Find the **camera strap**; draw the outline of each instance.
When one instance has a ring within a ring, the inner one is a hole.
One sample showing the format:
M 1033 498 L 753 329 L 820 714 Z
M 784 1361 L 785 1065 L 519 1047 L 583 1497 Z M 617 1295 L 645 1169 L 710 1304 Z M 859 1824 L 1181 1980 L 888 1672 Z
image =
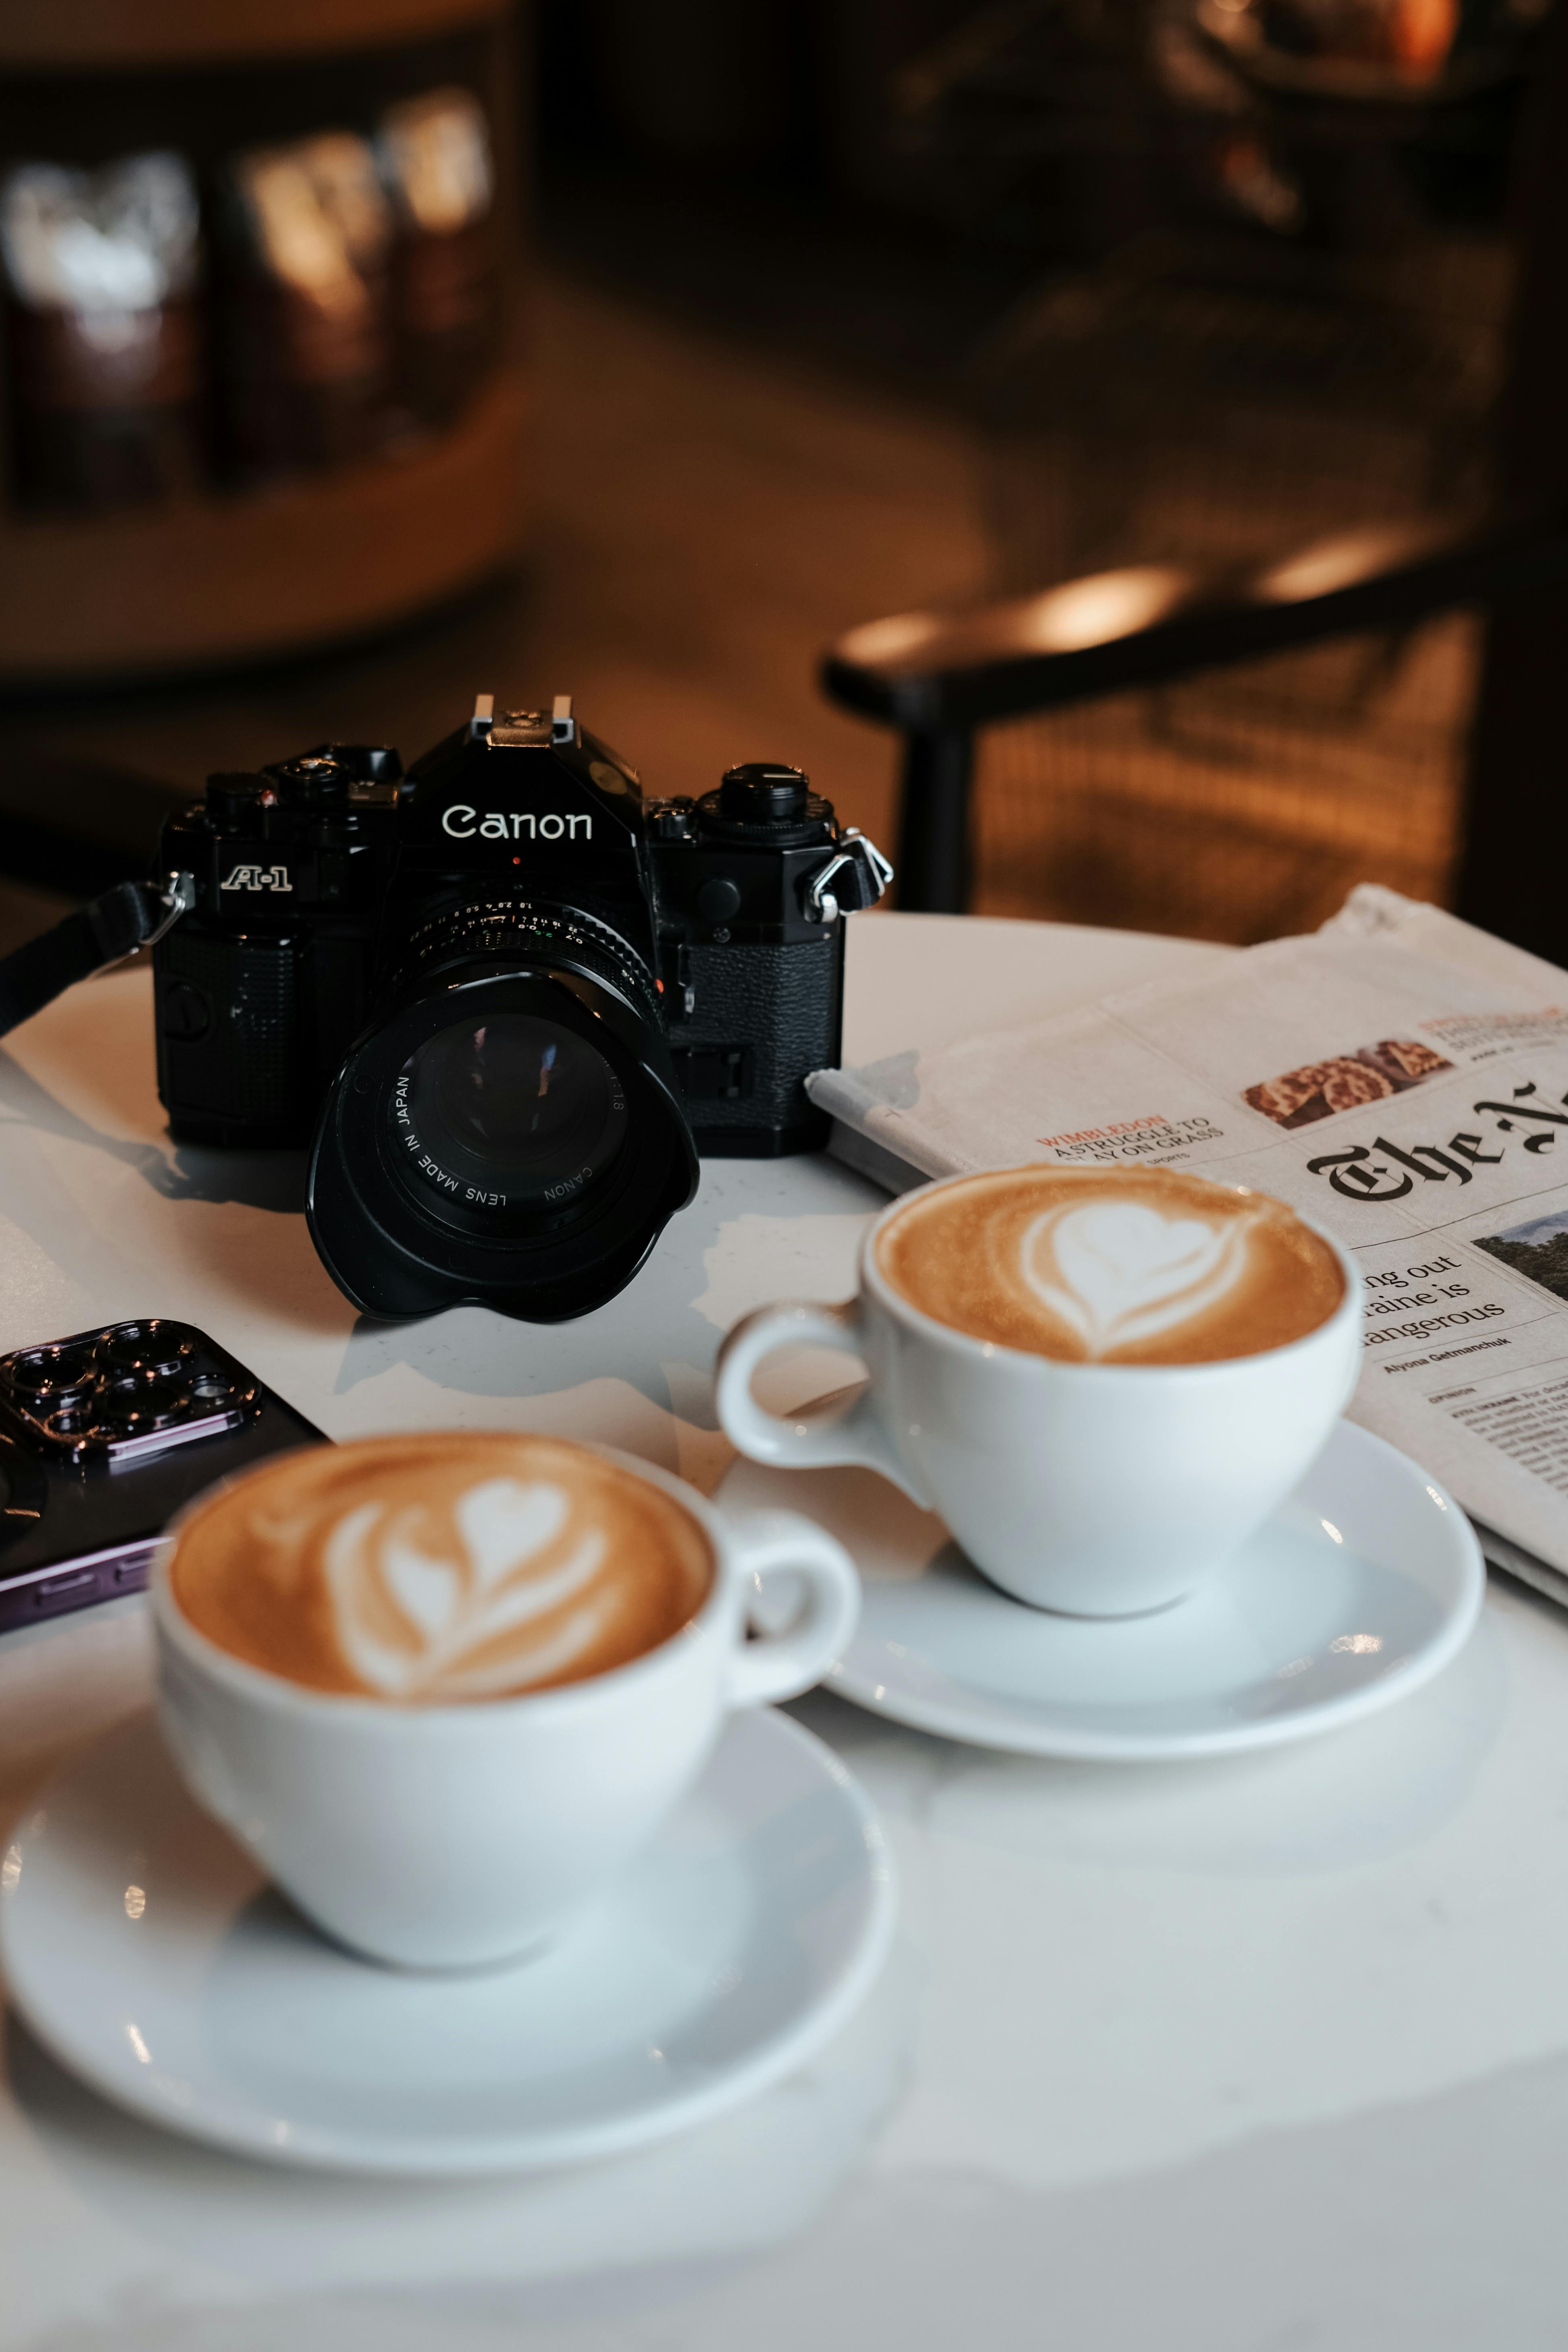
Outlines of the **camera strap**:
M 138 949 L 153 945 L 195 903 L 195 885 L 189 874 L 168 876 L 163 884 L 122 881 L 0 961 L 0 1035 L 4 1035 L 55 999 L 72 984 L 112 965 Z

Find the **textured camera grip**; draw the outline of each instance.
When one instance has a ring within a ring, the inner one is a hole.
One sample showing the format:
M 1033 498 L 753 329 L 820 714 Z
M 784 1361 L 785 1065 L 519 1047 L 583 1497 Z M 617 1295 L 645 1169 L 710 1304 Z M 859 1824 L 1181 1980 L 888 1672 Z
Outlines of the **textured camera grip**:
M 181 925 L 154 951 L 159 1091 L 175 1131 L 226 1141 L 303 1139 L 317 1104 L 301 1031 L 298 955 L 291 936 L 224 938 Z
M 805 1093 L 804 1079 L 812 1071 L 837 1064 L 840 1047 L 842 978 L 842 924 L 808 941 L 696 945 L 688 951 L 694 1003 L 690 1016 L 671 1024 L 670 1038 L 679 1068 L 683 1055 L 743 1050 L 735 1094 L 689 1099 L 689 1113 L 704 1148 L 713 1148 L 714 1138 L 732 1138 L 738 1149 L 749 1139 L 799 1131 L 817 1141 L 822 1123 Z

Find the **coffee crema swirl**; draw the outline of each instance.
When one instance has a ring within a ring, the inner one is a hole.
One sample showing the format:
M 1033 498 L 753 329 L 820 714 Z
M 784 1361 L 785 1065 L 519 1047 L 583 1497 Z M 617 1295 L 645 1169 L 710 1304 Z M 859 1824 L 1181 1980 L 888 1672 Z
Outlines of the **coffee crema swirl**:
M 1262 1352 L 1302 1337 L 1327 1320 L 1344 1297 L 1344 1278 L 1333 1250 L 1285 1204 L 1262 1194 L 1170 1170 L 1074 1170 L 1038 1166 L 971 1177 L 917 1194 L 889 1220 L 878 1239 L 877 1258 L 882 1276 L 921 1313 L 981 1340 L 1068 1360 L 1153 1365 L 1212 1361 Z
M 671 1496 L 584 1447 L 531 1435 L 453 1433 L 372 1440 L 283 1455 L 219 1490 L 180 1528 L 170 1572 L 174 1597 L 188 1622 L 218 1646 L 249 1664 L 314 1689 L 411 1705 L 479 1701 L 580 1680 L 625 1664 L 672 1636 L 700 1607 L 716 1569 L 705 1532 Z

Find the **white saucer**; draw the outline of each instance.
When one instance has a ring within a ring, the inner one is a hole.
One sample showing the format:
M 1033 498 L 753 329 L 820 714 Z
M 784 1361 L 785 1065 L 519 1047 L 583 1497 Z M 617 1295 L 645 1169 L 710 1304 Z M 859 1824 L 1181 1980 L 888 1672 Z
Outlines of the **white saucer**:
M 1045 1756 L 1131 1761 L 1211 1755 L 1270 1746 L 1323 1732 L 1405 1698 L 1453 1658 L 1473 1628 L 1484 1591 L 1484 1565 L 1468 1518 L 1424 1471 L 1384 1441 L 1342 1422 L 1311 1472 L 1234 1563 L 1190 1599 L 1141 1619 L 1086 1621 L 1028 1609 L 983 1580 L 942 1526 L 868 1470 L 780 1471 L 738 1461 L 718 1496 L 727 1509 L 784 1505 L 807 1512 L 847 1544 L 860 1569 L 866 1599 L 853 1645 L 825 1679 L 829 1689 L 893 1720 L 980 1745 Z
M 263 1883 L 251 1862 L 188 1799 L 146 1717 L 112 1736 L 47 1790 L 0 1868 L 0 1954 L 16 2007 L 50 2052 L 112 2101 L 157 2124 L 258 2158 L 324 2168 L 421 2174 L 532 2168 L 622 2152 L 718 2114 L 799 2065 L 844 2022 L 876 1975 L 889 1941 L 895 1904 L 890 1867 L 869 1802 L 833 1753 L 788 1717 L 764 1709 L 732 1718 L 700 1785 L 599 1910 L 551 1954 L 511 1970 L 462 1979 L 408 1976 L 358 1960 L 323 1940 Z

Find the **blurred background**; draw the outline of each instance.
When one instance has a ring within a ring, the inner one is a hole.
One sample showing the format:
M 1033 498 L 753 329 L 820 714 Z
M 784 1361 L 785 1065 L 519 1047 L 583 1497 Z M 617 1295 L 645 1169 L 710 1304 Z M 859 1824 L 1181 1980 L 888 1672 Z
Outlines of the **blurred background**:
M 1413 529 L 1462 545 L 1523 514 L 1540 560 L 1486 572 L 1347 635 L 989 723 L 973 739 L 968 874 L 924 902 L 1248 941 L 1317 923 L 1363 878 L 1447 901 L 1560 959 L 1553 853 L 1563 798 L 1555 684 L 1568 604 L 1552 571 L 1568 408 L 1568 110 L 1550 0 L 9 0 L 0 40 L 0 947 L 149 859 L 160 814 L 204 782 L 330 738 L 396 742 L 406 760 L 466 717 L 477 690 L 517 707 L 564 692 L 658 793 L 702 792 L 738 759 L 785 759 L 889 849 L 900 833 L 900 743 L 823 690 L 824 652 L 906 643 L 868 623 L 1021 600 L 1085 579 L 1279 580 L 1325 535 L 1374 552 Z

